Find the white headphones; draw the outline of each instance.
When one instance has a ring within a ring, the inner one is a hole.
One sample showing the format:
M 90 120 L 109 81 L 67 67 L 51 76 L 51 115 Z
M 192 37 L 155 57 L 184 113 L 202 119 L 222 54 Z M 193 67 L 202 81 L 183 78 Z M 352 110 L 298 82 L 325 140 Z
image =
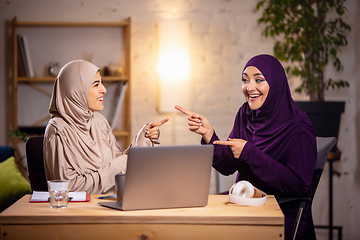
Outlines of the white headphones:
M 230 202 L 243 205 L 252 206 L 257 206 L 265 204 L 266 200 L 266 194 L 260 190 L 254 187 L 250 182 L 244 180 L 236 183 L 230 188 L 229 193 L 229 202 Z

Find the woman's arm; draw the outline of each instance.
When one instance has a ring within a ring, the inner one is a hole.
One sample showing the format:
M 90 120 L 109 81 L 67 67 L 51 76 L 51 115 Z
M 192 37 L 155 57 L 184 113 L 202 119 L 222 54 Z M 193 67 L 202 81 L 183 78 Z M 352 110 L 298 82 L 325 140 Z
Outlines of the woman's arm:
M 115 160 L 102 164 L 98 169 L 97 167 L 89 168 L 90 164 L 86 164 L 86 168 L 83 167 L 81 162 L 78 162 L 76 156 L 79 154 L 71 151 L 64 151 L 63 140 L 59 135 L 53 135 L 45 144 L 44 158 L 45 162 L 45 167 L 47 179 L 61 179 L 70 181 L 70 191 L 85 191 L 89 193 L 104 193 L 113 188 L 115 181 L 115 174 L 125 172 L 126 166 L 127 155 L 120 155 Z M 77 151 L 76 147 L 73 151 Z
M 128 147 L 128 148 L 122 153 L 127 155 L 129 148 L 134 146 L 135 147 L 152 147 L 160 144 L 159 138 L 157 139 L 153 139 L 146 137 L 147 131 L 148 131 L 147 126 L 147 124 L 145 124 L 139 131 L 134 138 L 132 142 Z
M 227 176 L 232 174 L 236 171 L 237 171 L 235 159 L 231 150 L 228 146 L 219 145 L 214 143 L 214 149 L 213 164 L 212 164 L 215 169 L 223 175 Z M 213 144 L 214 141 L 218 141 L 219 139 L 215 132 L 214 130 L 214 132 L 209 142 L 210 143 L 206 143 L 206 142 L 202 137 L 201 144 L 212 144 Z
M 238 170 L 239 169 L 239 165 L 230 146 L 215 144 L 213 143 L 219 141 L 219 139 L 215 132 L 216 131 L 213 131 L 213 135 L 208 143 L 210 144 L 214 144 L 214 145 L 213 167 L 222 174 L 227 176 L 232 174 Z M 233 129 L 229 135 L 229 139 L 230 138 L 240 139 L 239 132 L 238 128 L 240 123 L 240 108 L 239 110 L 234 121 Z M 207 143 L 204 138 L 203 140 L 202 138 L 201 144 L 205 144 Z M 237 154 L 240 155 L 240 153 Z
M 312 141 L 311 137 L 305 133 L 300 133 L 296 139 L 293 139 L 293 148 L 288 151 L 288 155 L 285 162 L 281 163 L 273 159 L 257 147 L 250 143 L 246 144 L 239 159 L 244 165 L 246 169 L 250 169 L 251 173 L 263 184 L 268 186 L 275 191 L 288 194 L 303 195 L 309 190 L 312 182 L 313 172 L 315 167 L 317 154 L 317 150 Z M 242 174 L 241 169 L 239 169 L 240 175 Z
M 146 123 L 139 131 L 134 138 L 131 144 L 124 152 L 124 154 L 127 154 L 129 147 L 136 146 L 140 147 L 144 147 L 155 146 L 160 144 L 160 132 L 159 127 L 165 123 L 169 121 L 169 117 L 164 119 L 156 123 Z

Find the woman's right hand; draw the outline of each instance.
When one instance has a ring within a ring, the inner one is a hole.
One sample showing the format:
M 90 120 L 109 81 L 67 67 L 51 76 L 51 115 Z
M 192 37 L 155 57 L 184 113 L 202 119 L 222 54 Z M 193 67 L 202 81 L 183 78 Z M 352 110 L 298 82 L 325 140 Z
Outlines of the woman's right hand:
M 177 105 L 174 108 L 187 115 L 188 115 L 188 120 L 189 130 L 198 134 L 202 135 L 206 143 L 209 143 L 214 132 L 214 131 L 209 121 L 203 116 L 197 113 L 195 113 L 191 111 Z
M 158 139 L 160 135 L 160 132 L 159 127 L 165 123 L 169 121 L 169 118 L 166 118 L 156 123 L 150 123 L 146 125 L 147 130 L 148 129 L 145 136 L 146 137 L 150 139 Z

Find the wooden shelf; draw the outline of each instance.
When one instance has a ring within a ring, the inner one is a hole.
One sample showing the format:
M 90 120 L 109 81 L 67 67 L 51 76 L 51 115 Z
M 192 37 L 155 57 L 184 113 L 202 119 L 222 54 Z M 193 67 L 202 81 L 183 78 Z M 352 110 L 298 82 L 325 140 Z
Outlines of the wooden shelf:
M 57 78 L 53 76 L 49 76 L 47 77 L 36 77 L 32 78 L 24 77 L 18 77 L 18 82 L 52 82 Z M 128 81 L 128 77 L 118 76 L 106 76 L 104 77 L 103 78 L 104 82 L 126 82 Z
M 130 20 L 129 18 L 125 20 L 118 22 L 18 22 L 14 23 L 16 24 L 15 26 L 19 27 L 24 26 L 24 27 L 28 26 L 39 27 L 126 27 L 130 24 Z
M 22 85 L 29 85 L 41 92 L 43 91 L 37 85 L 40 83 L 51 83 L 57 78 L 54 76 L 46 76 L 29 78 L 24 76 L 19 76 L 19 53 L 17 35 L 23 31 L 28 33 L 40 28 L 55 28 L 54 32 L 58 28 L 63 28 L 59 31 L 72 31 L 71 27 L 102 28 L 119 28 L 122 34 L 121 41 L 124 42 L 120 52 L 115 54 L 123 54 L 123 76 L 103 76 L 104 83 L 115 84 L 127 83 L 127 89 L 123 105 L 124 112 L 121 117 L 124 129 L 114 131 L 115 136 L 124 140 L 123 144 L 127 146 L 130 144 L 130 121 L 131 117 L 130 102 L 130 56 L 131 40 L 130 42 L 131 34 L 131 22 L 130 18 L 117 22 L 27 22 L 17 21 L 17 17 L 13 17 L 13 23 L 12 33 L 13 37 L 13 53 L 14 57 L 13 68 L 14 83 L 13 87 L 14 107 L 13 128 L 18 130 L 18 88 Z M 42 126 L 38 127 L 39 123 L 34 123 L 33 126 L 22 127 L 23 131 L 35 132 L 42 131 Z M 17 148 L 18 140 L 14 138 L 14 147 Z M 47 37 L 41 38 L 41 41 L 46 41 Z M 91 39 L 88 41 L 96 41 L 96 39 L 91 40 Z M 33 62 L 39 59 L 32 59 Z M 60 38 L 59 41 L 63 41 Z

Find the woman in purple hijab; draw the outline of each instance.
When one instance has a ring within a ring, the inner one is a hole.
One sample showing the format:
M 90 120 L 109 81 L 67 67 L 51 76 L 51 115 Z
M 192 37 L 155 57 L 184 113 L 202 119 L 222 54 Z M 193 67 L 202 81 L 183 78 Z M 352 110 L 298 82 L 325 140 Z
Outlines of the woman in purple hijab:
M 247 102 L 241 106 L 236 116 L 233 128 L 227 141 L 220 141 L 208 120 L 203 116 L 177 106 L 175 108 L 189 115 L 189 130 L 202 135 L 202 144 L 215 144 L 213 163 L 213 167 L 223 175 L 229 175 L 238 172 L 236 181 L 247 180 L 255 186 L 270 195 L 275 195 L 276 198 L 289 197 L 309 197 L 311 193 L 311 184 L 317 156 L 316 141 L 316 135 L 311 123 L 304 113 L 297 108 L 292 98 L 284 69 L 279 61 L 275 57 L 268 55 L 259 55 L 250 59 L 244 68 L 242 79 L 242 90 Z M 289 204 L 281 207 L 285 216 L 285 239 L 290 237 L 298 209 L 296 205 Z M 301 239 L 306 230 L 307 212 L 308 205 L 304 210 L 297 234 L 297 239 Z

